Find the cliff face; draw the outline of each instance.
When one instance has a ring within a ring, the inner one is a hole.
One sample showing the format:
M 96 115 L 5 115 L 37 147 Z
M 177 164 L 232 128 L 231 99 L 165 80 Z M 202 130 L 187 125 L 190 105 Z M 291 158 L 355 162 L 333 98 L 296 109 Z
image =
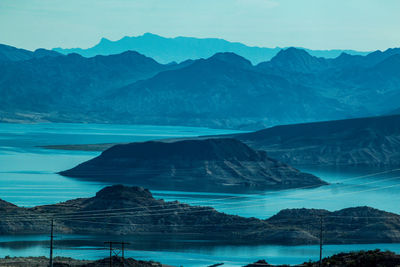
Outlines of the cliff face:
M 170 143 L 156 142 L 135 143 L 115 146 L 103 152 L 100 156 L 79 165 L 69 170 L 61 172 L 62 175 L 103 181 L 131 184 L 148 187 L 154 189 L 167 189 L 182 190 L 187 189 L 197 191 L 238 191 L 293 188 L 300 187 L 312 187 L 327 184 L 318 178 L 310 174 L 302 173 L 287 165 L 268 157 L 265 152 L 254 150 L 237 140 L 233 139 L 209 139 L 205 140 L 189 140 Z
M 235 136 L 240 140 L 246 143 L 255 149 L 261 149 L 267 152 L 270 156 L 289 164 L 298 165 L 358 165 L 381 166 L 400 166 L 400 115 L 389 116 L 311 123 L 287 125 L 274 127 L 251 133 Z
M 221 241 L 229 243 L 266 244 L 315 244 L 319 242 L 320 216 L 323 216 L 324 243 L 385 243 L 400 242 L 400 216 L 368 207 L 357 207 L 331 212 L 325 210 L 303 209 L 292 209 L 284 210 L 269 219 L 264 220 L 253 218 L 247 218 L 221 213 L 210 207 L 193 206 L 176 202 L 170 202 L 154 199 L 148 190 L 138 187 L 130 187 L 118 185 L 101 189 L 93 198 L 86 198 L 76 199 L 54 205 L 40 206 L 28 209 L 22 208 L 15 210 L 2 211 L 2 219 L 0 223 L 0 234 L 48 233 L 50 229 L 50 219 L 54 217 L 57 232 L 102 235 L 106 234 L 119 235 L 151 235 L 157 238 L 178 237 L 203 239 Z

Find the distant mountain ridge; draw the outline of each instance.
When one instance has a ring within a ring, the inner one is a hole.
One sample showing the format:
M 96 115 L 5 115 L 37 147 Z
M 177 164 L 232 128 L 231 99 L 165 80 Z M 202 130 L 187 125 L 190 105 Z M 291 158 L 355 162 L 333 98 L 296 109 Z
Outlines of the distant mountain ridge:
M 33 58 L 28 60 L 0 62 L 0 70 L 3 74 L 0 78 L 0 121 L 37 121 L 88 122 L 169 125 L 204 126 L 218 128 L 259 129 L 274 125 L 373 116 L 390 113 L 399 107 L 400 91 L 400 49 L 396 48 L 381 52 L 377 51 L 365 56 L 342 54 L 336 58 L 318 58 L 301 49 L 289 48 L 280 51 L 274 58 L 254 66 L 248 59 L 231 52 L 217 53 L 206 59 L 188 60 L 181 63 L 161 64 L 152 59 L 134 51 L 129 51 L 114 55 L 86 58 L 75 53 L 65 56 Z
M 104 55 L 117 54 L 129 50 L 133 50 L 153 58 L 161 63 L 180 62 L 190 59 L 194 60 L 202 58 L 207 58 L 217 53 L 224 52 L 232 52 L 248 59 L 254 64 L 269 60 L 275 56 L 282 48 L 277 47 L 275 48 L 255 47 L 247 46 L 241 43 L 235 42 L 230 42 L 222 39 L 212 38 L 203 38 L 183 37 L 167 38 L 154 34 L 146 33 L 142 35 L 134 37 L 125 37 L 116 41 L 111 41 L 103 37 L 98 44 L 88 49 L 74 48 L 69 49 L 55 48 L 53 50 L 63 54 L 76 53 L 86 57 L 92 57 L 96 55 Z M 369 52 L 362 52 L 351 50 L 314 50 L 306 49 L 306 51 L 315 56 L 319 57 L 334 58 L 344 52 L 354 55 L 365 55 Z
M 0 44 L 0 62 L 5 61 L 17 61 L 28 60 L 34 58 L 39 58 L 48 56 L 49 57 L 61 56 L 64 55 L 55 51 L 43 49 L 38 49 L 32 52 L 32 51 L 27 50 L 13 47 L 8 45 Z
M 109 56 L 98 56 L 90 58 L 83 57 L 78 54 L 70 54 L 65 56 L 32 58 L 28 60 L 0 62 L 0 70 L 3 74 L 0 80 L 0 102 L 2 111 L 11 113 L 10 117 L 18 119 L 18 113 L 22 114 L 22 119 L 24 113 L 37 113 L 41 120 L 72 121 L 96 121 L 103 122 L 108 121 L 111 117 L 101 114 L 101 108 L 96 107 L 95 100 L 102 97 L 110 90 L 126 85 L 141 79 L 149 78 L 161 71 L 179 68 L 181 65 L 163 65 L 150 58 L 133 51 L 128 51 L 120 54 Z

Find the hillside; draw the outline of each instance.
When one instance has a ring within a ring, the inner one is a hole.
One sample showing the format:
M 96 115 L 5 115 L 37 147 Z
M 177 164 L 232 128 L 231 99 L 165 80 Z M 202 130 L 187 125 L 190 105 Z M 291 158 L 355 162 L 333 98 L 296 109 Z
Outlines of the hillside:
M 95 99 L 103 97 L 109 91 L 136 81 L 150 77 L 161 71 L 177 67 L 177 65 L 168 66 L 160 64 L 155 61 L 136 52 L 129 51 L 121 54 L 110 56 L 98 56 L 91 58 L 85 58 L 77 54 L 71 54 L 66 56 L 34 58 L 28 60 L 13 62 L 0 62 L 0 70 L 3 74 L 0 78 L 0 105 L 0 120 L 3 113 L 4 119 L 10 121 L 26 115 L 26 119 L 38 120 L 38 116 L 41 120 L 76 122 L 95 121 L 106 122 L 112 120 L 114 114 L 106 115 L 102 113 L 102 108 L 97 106 Z
M 281 161 L 294 165 L 358 165 L 381 166 L 400 166 L 400 115 L 333 121 L 313 123 L 298 124 L 278 126 L 250 133 L 237 135 L 236 137 L 254 148 L 266 151 L 268 155 Z
M 313 175 L 301 172 L 289 166 L 268 157 L 265 152 L 255 151 L 244 144 L 234 139 L 207 139 L 205 140 L 191 140 L 168 143 L 152 141 L 148 142 L 117 145 L 106 150 L 99 156 L 70 169 L 59 173 L 65 176 L 100 181 L 138 185 L 153 189 L 208 191 L 250 191 L 270 189 L 281 189 L 303 187 L 315 187 L 327 184 Z
M 174 125 L 204 125 L 212 127 L 235 128 L 259 128 L 266 125 L 304 121 L 314 121 L 322 118 L 331 119 L 349 116 L 358 112 L 356 108 L 349 107 L 332 98 L 324 97 L 312 88 L 291 82 L 286 78 L 273 73 L 263 73 L 244 58 L 232 53 L 219 53 L 207 59 L 196 61 L 186 67 L 171 71 L 163 72 L 147 80 L 137 82 L 114 91 L 99 103 L 109 107 L 114 106 L 108 111 L 124 114 L 141 114 L 141 117 L 134 117 L 136 123 L 158 123 Z
M 222 39 L 212 38 L 200 38 L 186 37 L 166 38 L 155 34 L 147 33 L 141 36 L 131 37 L 125 37 L 116 41 L 111 41 L 103 37 L 98 44 L 88 49 L 74 48 L 70 49 L 56 48 L 54 50 L 60 53 L 66 54 L 71 53 L 77 53 L 87 57 L 92 57 L 96 55 L 106 55 L 122 53 L 128 50 L 133 50 L 153 58 L 162 63 L 177 62 L 181 62 L 188 59 L 194 59 L 207 58 L 217 53 L 224 52 L 232 52 L 248 59 L 255 64 L 269 60 L 279 52 L 281 48 L 250 47 L 240 43 L 227 41 Z M 306 50 L 311 54 L 320 57 L 334 58 L 344 52 L 357 55 L 364 55 L 368 52 L 363 52 L 348 50 Z
M 49 220 L 54 217 L 58 233 L 117 235 L 152 235 L 166 240 L 170 237 L 190 238 L 212 240 L 227 243 L 298 245 L 302 244 L 315 244 L 319 243 L 320 215 L 324 220 L 324 243 L 328 244 L 353 243 L 387 243 L 400 242 L 400 215 L 386 212 L 367 207 L 355 207 L 332 212 L 325 210 L 303 209 L 294 209 L 284 210 L 269 219 L 264 220 L 243 217 L 221 213 L 210 207 L 192 206 L 175 201 L 170 202 L 154 199 L 149 191 L 142 188 L 117 185 L 100 190 L 93 198 L 80 198 L 57 204 L 28 208 L 18 208 L 31 215 L 16 217 L 15 213 L 1 210 L 3 218 L 0 222 L 0 235 L 37 233 L 48 233 L 50 225 Z

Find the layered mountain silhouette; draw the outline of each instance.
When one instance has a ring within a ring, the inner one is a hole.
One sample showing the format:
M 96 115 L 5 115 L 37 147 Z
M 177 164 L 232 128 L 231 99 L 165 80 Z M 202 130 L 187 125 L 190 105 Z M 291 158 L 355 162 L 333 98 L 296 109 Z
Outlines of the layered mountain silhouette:
M 310 174 L 303 173 L 285 164 L 270 158 L 262 151 L 256 151 L 236 139 L 208 139 L 204 140 L 190 140 L 168 143 L 151 141 L 151 142 L 117 145 L 106 150 L 99 156 L 81 164 L 69 170 L 61 172 L 62 175 L 100 181 L 138 185 L 154 189 L 205 191 L 250 191 L 272 189 L 280 189 L 304 187 L 315 187 L 328 184 L 318 178 Z
M 247 129 L 258 129 L 273 125 L 349 118 L 387 114 L 398 108 L 398 99 L 400 99 L 400 48 L 374 52 L 366 56 L 343 54 L 336 58 L 318 58 L 298 48 L 289 48 L 281 51 L 270 61 L 254 65 L 248 60 L 234 53 L 218 53 L 206 59 L 188 60 L 178 64 L 161 64 L 152 59 L 133 51 L 107 56 L 98 56 L 87 58 L 74 53 L 65 56 L 33 58 L 28 60 L 0 62 L 0 70 L 3 74 L 0 78 L 0 121 L 49 121 L 129 123 L 202 126 Z
M 241 43 L 227 41 L 222 39 L 212 38 L 206 38 L 202 39 L 198 38 L 186 37 L 167 38 L 149 33 L 135 37 L 125 37 L 116 41 L 111 41 L 103 37 L 98 44 L 88 49 L 75 48 L 69 49 L 56 48 L 53 50 L 64 54 L 77 53 L 87 57 L 92 57 L 98 55 L 104 55 L 117 54 L 129 50 L 133 50 L 153 58 L 161 63 L 180 62 L 190 59 L 194 59 L 207 58 L 217 53 L 224 52 L 232 52 L 248 59 L 255 64 L 269 60 L 277 54 L 283 48 L 277 48 L 253 47 L 247 46 Z M 306 50 L 314 56 L 331 58 L 336 57 L 343 52 L 356 55 L 365 55 L 368 53 L 350 50 Z
M 50 57 L 62 56 L 63 54 L 50 50 L 42 49 L 38 49 L 34 51 L 33 52 L 28 50 L 16 48 L 15 47 L 2 44 L 0 44 L 0 62 L 5 61 L 17 61 L 28 60 L 33 58 Z
M 2 74 L 0 81 L 0 92 L 2 96 L 0 102 L 4 116 L 14 119 L 30 119 L 29 114 L 35 113 L 40 120 L 61 121 L 75 121 L 80 122 L 89 121 L 108 122 L 113 115 L 103 116 L 96 102 L 112 90 L 139 80 L 151 77 L 160 71 L 177 68 L 187 63 L 171 65 L 163 65 L 134 51 L 128 51 L 121 54 L 109 56 L 98 56 L 90 58 L 86 58 L 76 54 L 70 54 L 66 56 L 33 58 L 28 60 L 0 62 L 0 70 Z
M 289 164 L 298 165 L 337 165 L 341 166 L 346 165 L 375 166 L 400 166 L 400 115 L 387 116 L 313 123 L 277 126 L 251 133 L 237 135 L 237 138 L 254 148 L 264 150 L 272 157 Z

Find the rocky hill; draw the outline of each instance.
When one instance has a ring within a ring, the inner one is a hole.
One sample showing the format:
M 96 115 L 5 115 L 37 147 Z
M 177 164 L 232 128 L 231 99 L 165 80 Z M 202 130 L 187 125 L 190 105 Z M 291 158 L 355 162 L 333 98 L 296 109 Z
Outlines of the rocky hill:
M 0 258 L 0 266 L 11 267 L 49 267 L 49 259 L 45 257 L 7 257 L 3 258 Z M 100 267 L 109 266 L 110 262 L 110 258 L 106 258 L 98 260 L 79 260 L 71 258 L 63 257 L 55 257 L 53 260 L 53 267 Z M 112 266 L 117 267 L 157 267 L 168 266 L 152 261 L 138 261 L 134 259 L 130 258 L 126 258 L 122 261 L 121 257 L 113 256 L 112 259 Z
M 206 139 L 204 140 L 187 140 L 168 143 L 162 142 L 148 142 L 117 145 L 106 150 L 99 156 L 81 164 L 69 170 L 59 173 L 65 176 L 117 183 L 129 184 L 143 186 L 153 189 L 187 190 L 202 191 L 250 191 L 272 189 L 280 189 L 304 187 L 314 187 L 325 185 L 325 182 L 310 174 L 303 173 L 287 165 L 268 157 L 266 153 L 261 151 L 256 151 L 236 139 Z
M 381 166 L 400 166 L 400 115 L 387 116 L 344 120 L 313 123 L 286 125 L 269 128 L 251 133 L 241 134 L 235 137 L 251 146 L 252 148 L 266 151 L 268 155 L 281 161 L 294 165 L 358 165 Z
M 380 266 L 389 267 L 395 267 L 400 266 L 400 255 L 394 253 L 390 251 L 371 250 L 369 251 L 365 251 L 342 253 L 336 254 L 332 256 L 328 257 L 322 259 L 322 263 L 320 266 L 319 261 L 312 261 L 297 265 L 290 265 L 295 267 L 323 267 L 327 266 L 332 267 L 376 267 Z M 289 265 L 272 265 L 268 264 L 266 260 L 260 260 L 254 263 L 246 265 L 245 267 L 288 267 Z
M 292 209 L 284 210 L 269 219 L 264 220 L 253 218 L 247 218 L 221 213 L 210 207 L 192 206 L 185 204 L 154 199 L 149 191 L 138 187 L 127 187 L 120 184 L 100 190 L 95 197 L 76 199 L 53 205 L 39 206 L 31 208 L 18 208 L 18 213 L 14 210 L 1 210 L 0 235 L 36 233 L 48 233 L 50 228 L 50 219 L 54 218 L 56 227 L 58 233 L 94 234 L 129 235 L 150 235 L 159 236 L 164 240 L 170 237 L 205 239 L 231 243 L 262 244 L 284 244 L 288 245 L 315 244 L 319 242 L 320 224 L 320 218 L 323 217 L 324 243 L 334 244 L 347 243 L 387 243 L 400 242 L 400 215 L 390 213 L 367 207 L 355 207 L 332 212 L 325 210 L 303 209 Z M 17 208 L 9 203 L 5 206 Z

